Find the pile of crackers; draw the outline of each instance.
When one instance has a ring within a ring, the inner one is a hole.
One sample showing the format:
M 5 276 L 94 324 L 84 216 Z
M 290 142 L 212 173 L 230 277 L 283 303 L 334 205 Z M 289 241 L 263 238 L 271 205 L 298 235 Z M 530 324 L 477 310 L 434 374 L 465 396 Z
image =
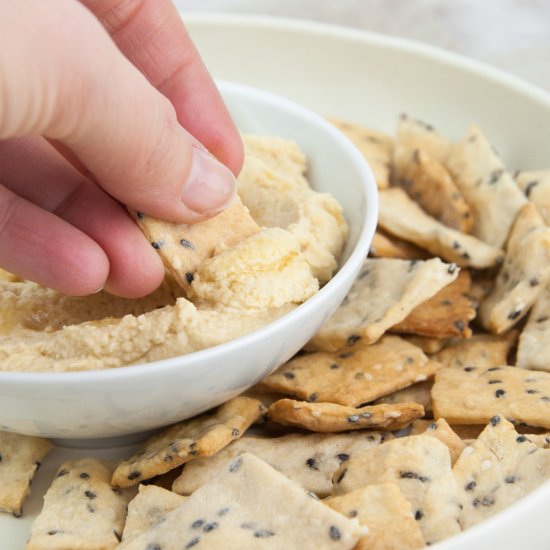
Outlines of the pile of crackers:
M 43 511 L 34 522 L 27 550 L 79 549 L 164 550 L 191 548 L 417 549 L 437 543 L 487 519 L 523 497 L 550 478 L 550 226 L 550 171 L 510 173 L 479 127 L 473 126 L 459 143 L 451 143 L 428 124 L 403 115 L 395 138 L 340 121 L 332 121 L 355 142 L 372 166 L 380 192 L 379 227 L 368 258 L 344 303 L 298 355 L 244 394 L 207 413 L 168 428 L 145 443 L 141 452 L 119 463 L 91 458 L 62 464 L 45 497 Z M 45 440 L 0 432 L 0 508 L 19 516 L 34 472 L 52 446 Z

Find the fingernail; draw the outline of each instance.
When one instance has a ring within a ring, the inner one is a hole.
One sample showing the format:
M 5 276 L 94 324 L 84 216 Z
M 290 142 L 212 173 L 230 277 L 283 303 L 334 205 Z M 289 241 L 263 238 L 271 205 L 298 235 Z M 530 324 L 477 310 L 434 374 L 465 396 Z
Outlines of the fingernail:
M 181 197 L 185 205 L 192 210 L 199 213 L 209 213 L 222 211 L 233 199 L 236 192 L 236 179 L 230 170 L 206 151 L 193 146 L 192 149 L 193 153 L 190 171 L 182 190 Z

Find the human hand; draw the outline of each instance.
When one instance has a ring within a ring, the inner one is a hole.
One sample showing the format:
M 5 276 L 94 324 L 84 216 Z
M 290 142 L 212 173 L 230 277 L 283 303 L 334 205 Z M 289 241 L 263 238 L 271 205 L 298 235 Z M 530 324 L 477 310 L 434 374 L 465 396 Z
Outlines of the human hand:
M 235 193 L 235 179 L 229 170 L 201 148 L 201 143 L 236 174 L 242 165 L 243 153 L 239 135 L 212 81 L 170 0 L 31 0 L 0 0 L 0 266 L 12 272 L 68 294 L 85 295 L 103 288 L 119 296 L 136 297 L 151 293 L 160 283 L 165 273 L 161 262 L 122 205 L 165 219 L 178 222 L 196 222 L 222 210 Z

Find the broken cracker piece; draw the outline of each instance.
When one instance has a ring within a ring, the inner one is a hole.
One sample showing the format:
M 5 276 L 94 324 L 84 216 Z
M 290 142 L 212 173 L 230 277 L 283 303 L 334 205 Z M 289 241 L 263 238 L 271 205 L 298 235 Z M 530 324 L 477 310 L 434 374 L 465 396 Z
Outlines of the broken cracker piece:
M 194 546 L 206 548 L 262 548 L 267 549 L 296 548 L 316 550 L 320 548 L 331 548 L 345 550 L 352 548 L 366 530 L 360 526 L 356 520 L 351 520 L 336 512 L 302 489 L 257 457 L 245 453 L 228 462 L 216 476 L 190 496 L 183 505 L 166 515 L 165 520 L 137 538 L 122 543 L 117 550 L 140 550 L 158 548 L 165 550 L 180 550 Z M 284 510 L 284 514 L 273 513 L 274 510 Z
M 187 463 L 180 476 L 175 480 L 172 490 L 180 494 L 187 495 L 192 493 L 211 479 L 230 460 L 244 452 L 253 454 L 266 462 L 304 489 L 313 493 L 322 498 L 330 494 L 332 486 L 332 474 L 341 464 L 353 457 L 394 437 L 388 432 L 365 431 L 360 430 L 346 433 L 321 433 L 289 434 L 273 438 L 246 436 L 230 444 L 212 457 L 192 461 Z
M 322 501 L 327 505 L 349 518 L 357 518 L 361 525 L 368 527 L 368 533 L 360 539 L 354 550 L 370 550 L 375 548 L 383 550 L 411 550 L 425 547 L 425 542 L 418 524 L 411 511 L 411 506 L 395 483 L 388 482 L 368 486 L 354 490 L 341 496 L 333 497 Z
M 153 218 L 140 212 L 134 212 L 134 216 L 139 226 L 151 244 L 159 253 L 167 270 L 171 273 L 184 290 L 188 289 L 193 280 L 195 271 L 202 263 L 206 259 L 210 258 L 219 250 L 237 243 L 246 237 L 259 231 L 259 227 L 249 214 L 248 210 L 237 197 L 232 205 L 216 216 L 207 220 L 193 224 L 178 224 Z
M 454 264 L 446 264 L 437 258 L 424 261 L 391 259 L 367 259 L 349 293 L 336 311 L 322 326 L 318 332 L 307 345 L 307 349 L 335 350 L 345 345 L 349 339 L 361 338 L 364 343 L 376 342 L 387 330 L 407 317 L 417 306 L 430 298 L 442 288 L 457 278 L 458 270 Z
M 432 392 L 434 418 L 445 418 L 449 424 L 485 424 L 495 415 L 499 414 L 516 424 L 525 424 L 536 427 L 550 428 L 550 373 L 529 371 L 508 366 L 484 368 L 469 366 L 461 369 L 453 368 L 442 369 L 437 373 Z
M 272 404 L 268 410 L 269 417 L 273 422 L 287 426 L 294 426 L 317 432 L 335 432 L 369 428 L 383 428 L 390 431 L 398 430 L 407 426 L 413 420 L 421 417 L 425 414 L 422 405 L 415 403 L 403 403 L 392 405 L 384 404 L 357 408 L 331 403 L 313 403 L 288 399 L 282 399 Z
M 468 323 L 477 315 L 468 296 L 471 280 L 468 271 L 462 270 L 454 281 L 444 287 L 435 295 L 415 308 L 405 319 L 391 328 L 392 332 L 406 333 L 438 338 L 447 338 L 455 336 L 470 337 L 472 333 Z
M 428 436 L 435 437 L 447 446 L 449 450 L 451 459 L 451 464 L 454 464 L 462 452 L 466 445 L 458 435 L 444 419 L 440 418 L 439 420 L 431 422 L 418 420 L 413 423 L 412 429 L 410 435 L 417 435 L 424 434 Z
M 411 198 L 420 205 L 425 212 L 447 226 L 463 233 L 471 233 L 474 221 L 470 207 L 466 202 L 463 195 L 444 166 L 438 161 L 419 149 L 415 149 L 410 156 L 409 161 L 396 176 L 397 184 L 404 189 Z
M 498 248 L 503 247 L 513 223 L 519 211 L 527 200 L 512 177 L 507 171 L 498 155 L 478 126 L 472 125 L 462 141 L 453 146 L 452 151 L 447 161 L 446 165 L 473 212 L 474 222 L 473 234 L 482 241 Z
M 396 336 L 385 336 L 375 344 L 367 345 L 361 341 L 333 352 L 317 352 L 296 357 L 259 383 L 259 387 L 269 391 L 276 391 L 312 402 L 327 402 L 356 407 L 430 377 L 440 366 L 436 363 L 430 361 L 420 349 Z
M 427 544 L 432 544 L 461 531 L 458 524 L 459 510 L 458 490 L 451 469 L 450 453 L 446 445 L 436 438 L 425 435 L 419 435 L 395 439 L 375 448 L 369 450 L 343 464 L 334 474 L 333 479 L 334 485 L 333 494 L 341 495 L 358 488 L 383 482 L 395 482 L 412 506 L 413 514 L 421 529 Z
M 517 323 L 528 311 L 550 280 L 550 228 L 545 225 L 535 206 L 529 202 L 521 209 L 511 231 L 507 246 L 506 257 L 497 277 L 495 287 L 491 293 L 481 304 L 479 313 L 481 322 L 486 329 L 494 333 L 499 334 L 507 330 Z
M 223 404 L 213 413 L 207 413 L 179 423 L 166 429 L 146 442 L 142 451 L 120 464 L 113 473 L 112 484 L 121 487 L 128 487 L 168 471 L 192 459 L 212 455 L 243 434 L 265 411 L 263 404 L 255 399 L 239 396 Z
M 393 148 L 393 139 L 389 136 L 379 131 L 368 128 L 332 117 L 326 119 L 345 134 L 355 145 L 367 161 L 372 170 L 378 189 L 389 187 L 391 163 Z
M 496 415 L 473 443 L 464 450 L 453 468 L 453 472 L 457 481 L 462 508 L 460 514 L 460 523 L 465 530 L 485 520 L 514 503 L 550 478 L 550 451 L 539 447 L 527 436 L 519 435 L 511 424 L 502 415 Z
M 23 503 L 30 493 L 31 480 L 43 459 L 49 453 L 53 446 L 49 440 L 42 438 L 16 434 L 10 432 L 0 431 L 0 511 L 10 513 L 16 517 L 21 516 Z
M 501 249 L 490 245 L 470 235 L 462 233 L 446 226 L 427 214 L 400 188 L 392 188 L 379 192 L 380 201 L 379 224 L 384 230 L 396 236 L 428 250 L 433 254 L 441 257 L 447 261 L 454 262 L 461 266 L 481 269 L 495 266 L 502 261 L 504 255 Z
M 138 494 L 132 499 L 128 505 L 128 509 L 127 516 L 122 535 L 122 541 L 127 541 L 140 535 L 157 524 L 165 520 L 166 514 L 180 506 L 186 499 L 186 497 L 179 495 L 168 490 L 154 485 L 140 485 Z
M 132 495 L 131 491 L 111 487 L 110 480 L 115 464 L 109 461 L 89 458 L 63 463 L 45 496 L 43 509 L 33 522 L 31 529 L 31 536 L 24 550 L 112 550 L 119 545 L 126 516 L 126 507 Z

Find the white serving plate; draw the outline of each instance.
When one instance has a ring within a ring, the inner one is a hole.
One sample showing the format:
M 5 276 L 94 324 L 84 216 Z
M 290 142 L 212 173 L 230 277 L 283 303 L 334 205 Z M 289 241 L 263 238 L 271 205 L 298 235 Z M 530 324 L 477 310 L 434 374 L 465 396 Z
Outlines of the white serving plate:
M 550 96 L 535 87 L 490 67 L 420 44 L 359 31 L 301 21 L 249 16 L 184 15 L 187 25 L 205 60 L 215 77 L 257 86 L 287 97 L 323 114 L 339 116 L 389 132 L 393 131 L 397 115 L 403 111 L 423 118 L 451 137 L 460 137 L 469 121 L 479 122 L 512 168 L 544 167 L 550 165 Z M 550 549 L 550 533 L 546 524 L 550 507 L 550 482 L 517 504 L 467 532 L 432 547 L 438 550 L 515 550 L 519 548 Z M 116 459 L 132 454 L 132 447 L 91 450 L 57 447 L 45 462 L 33 482 L 33 492 L 26 504 L 24 516 L 19 519 L 0 514 L 0 550 L 21 550 L 27 539 L 31 522 L 40 509 L 42 495 L 62 461 L 88 456 L 97 456 Z
M 550 167 L 550 95 L 534 86 L 508 74 L 475 61 L 422 44 L 346 28 L 304 21 L 259 16 L 183 14 L 184 20 L 207 65 L 215 77 L 244 83 L 268 90 L 289 98 L 319 113 L 349 119 L 393 134 L 398 114 L 405 112 L 425 120 L 452 139 L 461 138 L 470 122 L 479 123 L 511 169 Z M 432 547 L 439 550 L 515 550 L 524 547 L 534 550 L 550 548 L 550 532 L 547 525 L 550 506 L 550 481 L 544 486 L 504 512 L 466 532 Z

